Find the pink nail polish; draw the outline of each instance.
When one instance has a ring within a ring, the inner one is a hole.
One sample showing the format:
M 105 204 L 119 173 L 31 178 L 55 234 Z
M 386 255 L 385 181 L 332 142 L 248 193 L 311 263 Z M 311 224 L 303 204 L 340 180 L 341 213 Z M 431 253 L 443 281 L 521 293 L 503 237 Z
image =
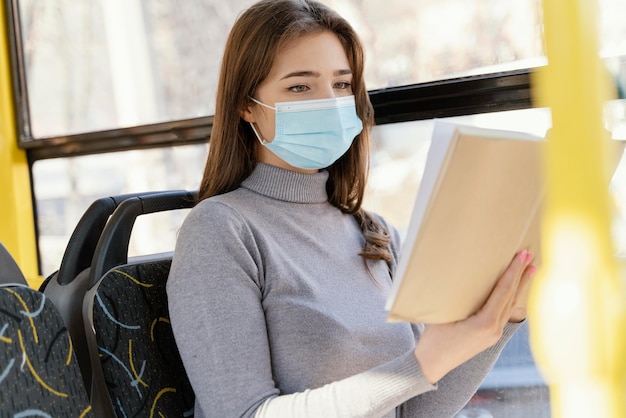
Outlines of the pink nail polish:
M 520 259 L 525 265 L 526 261 L 526 258 L 528 253 L 526 249 L 525 249 L 520 252 Z
M 531 266 L 529 266 L 528 271 L 529 276 L 532 277 L 534 276 L 537 270 L 537 267 L 533 265 Z

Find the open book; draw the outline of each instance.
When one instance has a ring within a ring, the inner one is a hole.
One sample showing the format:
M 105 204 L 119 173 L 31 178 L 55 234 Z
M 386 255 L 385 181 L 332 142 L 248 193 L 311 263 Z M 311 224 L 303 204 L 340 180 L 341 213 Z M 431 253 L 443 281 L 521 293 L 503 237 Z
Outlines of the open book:
M 396 320 L 423 323 L 440 323 L 461 320 L 476 312 L 484 303 L 498 278 L 518 251 L 526 248 L 535 255 L 534 265 L 540 264 L 540 218 L 544 189 L 542 170 L 543 138 L 517 132 L 478 128 L 436 121 L 422 182 L 420 186 L 387 305 L 390 320 Z
M 541 266 L 540 235 L 543 199 L 545 184 L 543 173 L 543 138 L 517 132 L 479 128 L 436 121 L 424 173 L 386 307 L 390 321 L 405 321 L 417 323 L 442 323 L 465 319 L 474 313 L 484 304 L 497 280 L 518 251 L 526 248 L 536 256 L 532 264 Z M 626 141 L 612 140 L 608 148 L 607 172 L 612 177 L 622 157 Z

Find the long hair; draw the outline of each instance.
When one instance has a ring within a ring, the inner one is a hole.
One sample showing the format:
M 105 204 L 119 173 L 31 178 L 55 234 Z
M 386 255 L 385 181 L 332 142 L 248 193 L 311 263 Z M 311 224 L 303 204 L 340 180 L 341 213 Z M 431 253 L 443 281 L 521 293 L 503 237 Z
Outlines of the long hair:
M 346 53 L 353 76 L 352 85 L 358 115 L 363 122 L 364 128 L 344 155 L 328 168 L 329 176 L 326 186 L 330 203 L 345 213 L 354 215 L 364 235 L 366 242 L 361 256 L 365 259 L 381 259 L 389 261 L 391 257 L 388 246 L 390 240 L 388 232 L 369 214 L 361 208 L 369 167 L 369 132 L 374 123 L 373 110 L 363 79 L 364 65 L 364 50 L 357 35 L 349 23 L 330 8 L 314 0 L 261 0 L 242 13 L 235 23 L 228 37 L 222 62 L 216 101 L 216 107 L 207 161 L 199 192 L 199 200 L 234 190 L 251 174 L 257 163 L 255 148 L 256 138 L 247 123 L 240 117 L 240 113 L 249 103 L 249 97 L 255 97 L 255 90 L 267 76 L 279 51 L 287 44 L 308 34 L 330 31 L 338 37 Z

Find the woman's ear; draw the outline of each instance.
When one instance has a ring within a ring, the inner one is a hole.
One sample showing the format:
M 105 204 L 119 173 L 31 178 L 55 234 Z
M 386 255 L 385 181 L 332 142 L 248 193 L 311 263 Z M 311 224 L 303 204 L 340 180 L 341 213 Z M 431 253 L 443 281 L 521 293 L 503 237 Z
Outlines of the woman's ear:
M 240 117 L 247 122 L 251 123 L 255 123 L 256 121 L 254 117 L 254 115 L 251 109 L 251 105 L 255 105 L 249 101 L 248 101 L 240 111 Z

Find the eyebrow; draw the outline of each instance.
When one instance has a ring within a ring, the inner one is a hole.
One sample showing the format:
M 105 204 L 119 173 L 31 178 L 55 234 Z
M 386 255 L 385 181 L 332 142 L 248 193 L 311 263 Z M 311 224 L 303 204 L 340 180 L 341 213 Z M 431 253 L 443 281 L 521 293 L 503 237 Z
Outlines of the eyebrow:
M 320 77 L 321 74 L 319 72 L 308 70 L 297 71 L 291 72 L 281 77 L 281 81 L 282 80 L 294 77 Z M 335 76 L 348 75 L 353 73 L 350 69 L 340 69 L 342 70 L 337 70 L 332 74 Z

